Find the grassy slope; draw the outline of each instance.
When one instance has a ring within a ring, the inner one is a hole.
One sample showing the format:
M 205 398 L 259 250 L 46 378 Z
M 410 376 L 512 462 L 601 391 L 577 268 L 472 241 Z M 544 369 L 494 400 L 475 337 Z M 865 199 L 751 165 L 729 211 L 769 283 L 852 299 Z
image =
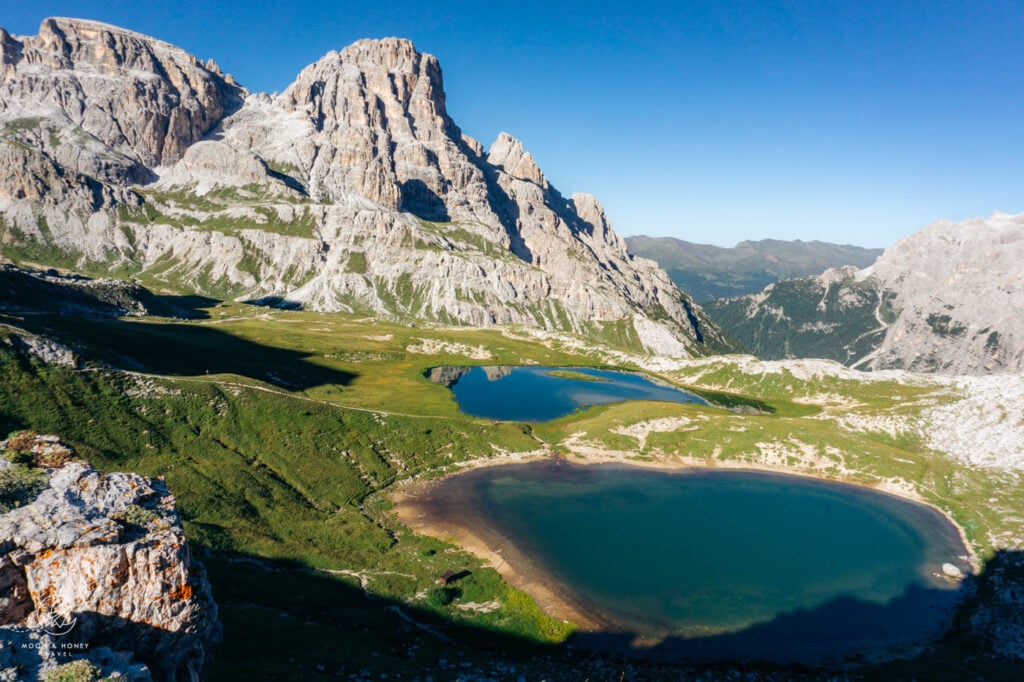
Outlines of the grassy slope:
M 306 312 L 267 312 L 244 305 L 212 307 L 208 320 L 187 323 L 165 320 L 85 320 L 40 316 L 5 321 L 81 341 L 114 365 L 144 365 L 148 374 L 57 369 L 0 349 L 0 430 L 27 427 L 63 434 L 100 467 L 166 476 L 187 521 L 186 530 L 199 547 L 216 553 L 208 561 L 227 634 L 213 667 L 214 679 L 247 679 L 265 666 L 270 678 L 289 679 L 299 665 L 306 677 L 329 676 L 341 666 L 364 666 L 376 671 L 431 670 L 451 644 L 421 633 L 418 625 L 460 633 L 461 658 L 484 666 L 489 631 L 513 635 L 517 642 L 560 642 L 572 629 L 543 615 L 528 597 L 511 589 L 475 558 L 438 541 L 410 534 L 385 514 L 389 503 L 378 493 L 400 479 L 449 471 L 457 461 L 537 449 L 621 451 L 648 459 L 686 457 L 704 461 L 772 462 L 788 468 L 856 481 L 904 480 L 960 521 L 983 556 L 991 555 L 993 536 L 1019 532 L 1013 516 L 1024 496 L 1024 483 L 997 473 L 967 469 L 923 448 L 912 435 L 838 429 L 835 420 L 847 415 L 916 414 L 920 402 L 945 398 L 928 389 L 883 381 L 799 380 L 787 373 L 759 377 L 743 374 L 734 363 L 704 364 L 662 378 L 734 393 L 762 403 L 771 412 L 738 415 L 707 406 L 654 403 L 603 406 L 530 429 L 461 416 L 445 387 L 426 381 L 422 371 L 438 364 L 475 364 L 462 353 L 487 351 L 493 364 L 594 365 L 603 357 L 489 331 L 422 329 Z M 690 431 L 680 418 L 673 430 L 652 433 L 641 443 L 624 429 L 661 417 L 687 418 L 700 428 Z M 433 579 L 450 569 L 470 569 L 457 594 L 441 594 Z M 437 342 L 437 354 L 409 352 L 425 338 Z M 457 606 L 491 601 L 500 608 L 486 613 Z M 311 659 L 298 651 L 289 663 L 287 647 L 318 651 Z M 378 600 L 370 603 L 359 592 L 364 588 Z M 341 649 L 330 644 L 340 637 L 349 643 Z
M 319 231 L 310 200 L 302 195 L 267 196 L 265 189 L 252 185 L 240 188 L 220 187 L 200 197 L 186 189 L 138 190 L 139 207 L 120 206 L 108 214 L 126 238 L 122 253 L 107 253 L 98 261 L 95 254 L 70 251 L 50 243 L 44 217 L 39 219 L 41 236 L 25 234 L 0 216 L 0 256 L 28 269 L 56 267 L 93 277 L 130 278 L 153 291 L 168 293 L 181 292 L 234 300 L 264 299 L 267 291 L 242 284 L 250 274 L 255 281 L 281 278 L 286 290 L 299 290 L 316 272 L 311 266 L 295 265 L 283 274 L 269 269 L 265 253 L 245 236 L 253 231 L 320 241 Z M 350 244 L 335 245 L 350 251 L 346 267 L 350 273 L 363 275 L 378 300 L 376 304 L 345 293 L 340 300 L 350 311 L 406 322 L 454 323 L 446 310 L 433 310 L 423 284 L 415 285 L 409 272 L 394 278 L 374 275 L 374 263 L 367 263 L 367 252 Z M 420 220 L 415 224 L 395 223 L 400 248 L 414 251 L 443 251 L 476 263 L 499 260 L 521 263 L 515 255 L 479 233 L 479 224 L 452 222 L 440 223 Z M 143 267 L 144 255 L 138 249 L 149 227 L 156 225 L 187 231 L 215 232 L 239 239 L 240 260 L 228 266 L 238 275 L 234 280 L 219 272 L 215 276 L 209 264 L 200 265 L 184 255 L 167 251 Z M 572 320 L 558 300 L 548 299 L 517 307 L 542 327 L 568 332 L 579 331 L 595 341 L 640 351 L 644 349 L 630 318 L 618 320 Z M 697 344 L 695 353 L 728 352 L 740 348 L 731 338 L 719 343 L 717 334 L 707 334 L 706 345 Z M 480 304 L 506 305 L 486 290 L 459 289 L 455 297 Z M 648 309 L 645 314 L 664 321 L 664 310 Z M 268 304 L 277 296 L 266 296 Z M 711 320 L 701 319 L 706 327 Z

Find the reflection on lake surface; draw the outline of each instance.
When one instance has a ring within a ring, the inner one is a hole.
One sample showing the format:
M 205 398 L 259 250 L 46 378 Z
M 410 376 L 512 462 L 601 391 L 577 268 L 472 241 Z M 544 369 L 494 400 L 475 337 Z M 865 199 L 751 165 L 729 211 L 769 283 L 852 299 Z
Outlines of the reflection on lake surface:
M 611 626 L 608 632 L 580 633 L 578 645 L 628 651 L 637 635 L 657 644 L 647 653 L 668 658 L 699 657 L 812 662 L 839 658 L 880 647 L 922 642 L 939 633 L 959 596 L 960 582 L 944 577 L 942 567 L 970 572 L 958 530 L 935 509 L 865 488 L 798 477 L 754 472 L 693 470 L 668 472 L 618 465 L 574 465 L 557 459 L 478 469 L 443 480 L 420 501 L 420 508 L 433 518 L 467 530 L 509 561 L 517 573 L 551 586 L 573 604 Z
M 705 404 L 699 397 L 673 387 L 657 384 L 637 374 L 584 368 L 528 366 L 494 366 L 480 367 L 447 366 L 434 368 L 426 374 L 431 380 L 451 388 L 461 410 L 469 415 L 507 421 L 549 421 L 585 407 L 629 400 L 653 400 L 686 403 L 694 402 Z

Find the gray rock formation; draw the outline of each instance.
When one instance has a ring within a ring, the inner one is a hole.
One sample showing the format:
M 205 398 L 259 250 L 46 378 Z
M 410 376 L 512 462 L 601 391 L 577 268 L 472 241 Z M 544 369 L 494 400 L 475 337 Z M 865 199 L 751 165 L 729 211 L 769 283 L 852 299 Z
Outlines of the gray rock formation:
M 958 222 L 938 221 L 901 240 L 883 254 L 872 267 L 857 271 L 851 268 L 827 271 L 818 277 L 776 283 L 758 294 L 713 302 L 708 309 L 725 328 L 760 355 L 773 360 L 788 357 L 826 357 L 863 369 L 897 369 L 954 374 L 984 374 L 1018 372 L 1024 369 L 1024 249 L 1024 216 L 996 213 L 989 217 Z
M 686 356 L 730 348 L 730 342 L 653 262 L 630 256 L 594 197 L 577 193 L 567 200 L 553 188 L 519 141 L 503 132 L 486 153 L 481 144 L 464 135 L 448 115 L 438 61 L 402 39 L 362 40 L 311 65 L 281 95 L 248 94 L 213 67 L 159 41 L 91 21 L 46 20 L 35 38 L 3 35 L 0 152 L 18 157 L 13 167 L 0 172 L 0 250 L 15 260 L 47 263 L 58 257 L 87 273 L 117 268 L 163 280 L 177 287 L 221 297 L 278 301 L 328 311 L 348 311 L 469 325 L 522 324 L 597 336 L 657 353 Z
M 141 168 L 176 162 L 190 145 L 203 137 L 227 112 L 243 92 L 211 63 L 204 64 L 178 48 L 142 35 L 100 23 L 76 19 L 52 18 L 42 21 L 38 35 L 18 38 L 0 29 L 0 112 L 7 121 L 29 116 L 44 116 L 62 125 L 60 131 L 94 138 L 114 152 L 137 161 Z
M 40 678 L 48 669 L 67 661 L 60 653 L 93 658 L 106 667 L 113 661 L 143 661 L 156 680 L 198 680 L 209 644 L 219 635 L 216 611 L 204 573 L 191 559 L 173 499 L 163 482 L 128 473 L 102 473 L 75 459 L 73 451 L 53 436 L 21 436 L 15 440 L 0 442 L 0 454 L 19 452 L 13 460 L 28 459 L 32 467 L 0 458 L 0 472 L 5 473 L 3 495 L 10 510 L 0 516 L 0 639 L 13 643 L 0 651 L 0 670 L 20 666 Z M 145 678 L 136 666 L 136 678 Z

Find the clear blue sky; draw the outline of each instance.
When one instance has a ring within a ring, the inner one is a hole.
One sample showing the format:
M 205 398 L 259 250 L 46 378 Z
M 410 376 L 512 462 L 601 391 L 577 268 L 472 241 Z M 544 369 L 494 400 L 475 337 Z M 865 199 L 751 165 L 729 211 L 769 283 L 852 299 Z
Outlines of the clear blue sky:
M 1024 0 L 899 2 L 862 0 L 789 2 L 472 2 L 266 2 L 36 1 L 4 3 L 0 24 L 15 34 L 34 34 L 43 16 L 77 16 L 109 22 L 161 38 L 218 63 L 253 91 L 282 91 L 304 65 L 361 37 L 403 36 L 413 39 L 420 50 L 438 55 L 444 70 L 449 111 L 464 131 L 487 145 L 504 129 L 520 138 L 562 194 L 585 190 L 600 197 L 619 233 L 665 235 L 728 246 L 744 238 L 816 239 L 883 247 L 931 221 L 1024 210 Z

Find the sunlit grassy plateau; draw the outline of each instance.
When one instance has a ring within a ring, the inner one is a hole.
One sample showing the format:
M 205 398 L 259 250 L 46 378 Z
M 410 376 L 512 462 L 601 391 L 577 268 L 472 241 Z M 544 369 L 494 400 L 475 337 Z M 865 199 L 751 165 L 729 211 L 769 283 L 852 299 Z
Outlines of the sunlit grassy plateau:
M 558 454 L 571 458 L 606 458 L 716 466 L 762 466 L 909 491 L 947 512 L 964 530 L 983 565 L 1008 538 L 1019 536 L 1024 484 L 1010 473 L 969 468 L 926 448 L 913 433 L 845 428 L 842 419 L 916 415 L 926 406 L 956 398 L 933 387 L 882 380 L 798 379 L 789 372 L 750 374 L 729 358 L 704 360 L 655 376 L 697 391 L 719 404 L 624 403 L 591 408 L 545 424 L 500 423 L 462 415 L 447 388 L 424 378 L 426 369 L 447 364 L 527 364 L 637 368 L 641 358 L 564 335 L 542 338 L 521 329 L 472 329 L 390 323 L 348 316 L 206 301 L 196 303 L 194 318 L 82 319 L 58 315 L 0 314 L 0 337 L 18 328 L 64 340 L 89 360 L 83 369 L 58 368 L 0 344 L 0 432 L 24 428 L 62 435 L 99 468 L 165 476 L 178 501 L 193 548 L 207 568 L 224 626 L 224 641 L 213 650 L 210 679 L 335 679 L 341 676 L 454 678 L 461 671 L 483 670 L 500 677 L 544 670 L 546 679 L 621 679 L 619 675 L 676 678 L 678 667 L 600 657 L 564 647 L 575 627 L 545 615 L 529 596 L 512 588 L 479 559 L 441 540 L 415 535 L 389 514 L 388 490 L 411 479 L 438 476 L 477 460 Z M 987 647 L 968 626 L 973 610 L 992 589 L 983 572 L 950 632 L 932 651 L 854 667 L 853 677 L 988 675 L 996 679 L 1013 672 L 1008 663 L 983 656 Z M 781 679 L 815 672 L 745 665 Z M 446 571 L 469 571 L 453 588 L 436 584 Z

